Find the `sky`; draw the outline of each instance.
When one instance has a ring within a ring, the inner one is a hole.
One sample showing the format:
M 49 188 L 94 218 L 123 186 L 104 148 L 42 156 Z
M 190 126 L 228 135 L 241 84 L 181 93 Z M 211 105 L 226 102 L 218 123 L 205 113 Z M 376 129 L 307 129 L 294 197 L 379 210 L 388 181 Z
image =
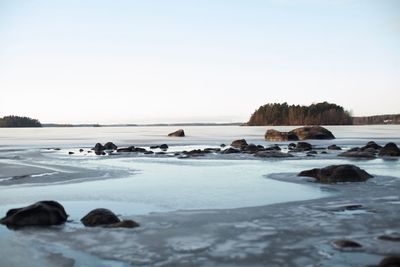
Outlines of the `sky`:
M 351 111 L 354 116 L 400 113 L 400 0 L 300 0 L 296 1 L 284 0 L 148 0 L 144 1 L 126 0 L 64 0 L 0 0 L 0 117 L 12 114 L 36 118 L 45 123 L 150 123 L 197 122 L 246 122 L 253 111 L 261 105 L 273 102 L 307 105 L 323 101 L 336 103 Z

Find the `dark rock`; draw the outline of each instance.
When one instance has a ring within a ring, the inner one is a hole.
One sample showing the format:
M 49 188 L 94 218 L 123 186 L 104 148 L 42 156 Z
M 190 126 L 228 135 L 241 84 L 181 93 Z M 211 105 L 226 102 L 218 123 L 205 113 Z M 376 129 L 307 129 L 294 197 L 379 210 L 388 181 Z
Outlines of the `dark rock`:
M 240 150 L 235 148 L 230 147 L 220 152 L 223 154 L 229 154 L 236 153 L 240 153 Z
M 248 147 L 248 145 L 245 139 L 238 139 L 240 140 L 235 140 L 231 143 L 231 147 L 241 149 L 245 148 L 247 145 Z
M 152 151 L 148 151 L 144 152 L 144 154 L 149 155 L 150 154 L 154 154 L 154 152 Z
M 282 149 L 277 145 L 276 144 L 271 146 L 270 146 L 266 148 L 265 149 L 265 150 L 270 151 L 279 151 Z
M 321 151 L 320 154 L 328 154 L 328 152 L 326 151 Z
M 204 152 L 219 152 L 222 150 L 219 148 L 206 148 L 205 147 Z
M 110 142 L 107 142 L 104 146 L 104 150 L 116 150 L 117 148 L 117 147 L 114 143 Z
M 295 149 L 296 148 L 296 144 L 295 143 L 291 143 L 288 145 L 288 149 L 291 150 Z
M 4 218 L 0 219 L 0 223 L 9 226 L 7 227 L 15 228 L 27 226 L 44 226 L 57 225 L 62 224 L 66 222 L 68 216 L 65 211 L 64 207 L 59 203 L 55 201 L 39 201 L 29 206 L 21 208 L 13 209 L 9 210 Z
M 204 151 L 203 151 L 200 149 L 195 149 L 190 151 L 186 151 L 182 152 L 186 155 L 195 156 L 203 156 L 205 155 Z
M 57 151 L 61 150 L 61 148 L 54 148 L 55 151 Z
M 371 159 L 375 158 L 375 154 L 367 151 L 349 151 L 351 150 L 344 152 L 338 155 L 338 156 L 342 157 L 359 158 Z
M 362 182 L 367 180 L 373 176 L 356 166 L 348 164 L 342 165 L 331 165 L 321 169 L 317 168 L 300 172 L 297 176 L 304 176 L 311 177 L 315 178 L 318 182 L 322 183 L 326 183 L 349 182 Z
M 96 143 L 93 150 L 96 152 L 103 151 L 105 149 L 101 143 Z
M 365 146 L 361 148 L 361 150 L 365 150 L 366 149 L 371 148 L 375 150 L 378 150 L 382 148 L 383 147 L 379 145 L 373 141 L 369 141 L 371 142 L 368 142 Z
M 392 234 L 387 234 L 379 236 L 378 239 L 387 241 L 400 242 L 400 233 L 390 233 Z
M 160 147 L 158 145 L 154 145 L 149 147 L 151 148 L 149 149 L 156 149 Z
M 288 153 L 284 153 L 279 151 L 273 150 L 269 150 L 271 151 L 260 151 L 254 154 L 254 156 L 264 158 L 282 158 L 293 157 L 293 155 Z
M 70 151 L 67 153 L 70 155 L 74 154 L 74 152 Z
M 391 143 L 386 144 L 380 151 L 378 155 L 386 157 L 387 156 L 391 157 L 396 156 L 400 156 L 400 150 L 396 144 L 391 142 Z
M 265 134 L 265 139 L 268 141 L 276 142 L 295 141 L 299 140 L 295 133 L 289 132 L 281 132 L 273 129 L 269 129 Z
M 331 144 L 333 145 L 330 145 L 326 148 L 329 150 L 341 150 L 343 149 L 335 144 Z
M 83 149 L 79 149 L 79 153 L 80 151 L 81 153 L 85 150 Z
M 87 153 L 92 153 L 92 151 L 90 150 L 88 150 Z
M 357 152 L 362 150 L 358 147 L 352 147 L 354 148 L 350 148 L 350 149 L 346 151 L 349 152 Z
M 184 130 L 182 129 L 180 129 L 176 131 L 168 134 L 168 136 L 173 137 L 184 137 L 185 135 Z
M 363 246 L 357 242 L 350 240 L 344 239 L 340 239 L 342 240 L 336 240 L 332 242 L 333 246 L 339 249 L 351 249 L 360 248 Z
M 222 147 L 222 148 L 227 146 L 225 144 L 221 144 L 220 147 Z
M 120 152 L 132 152 L 133 147 L 132 149 L 132 147 L 128 147 L 124 148 L 119 148 L 115 151 Z
M 158 147 L 163 150 L 167 150 L 169 148 L 167 144 L 163 144 Z
M 154 153 L 157 155 L 163 155 L 168 154 L 166 152 L 162 151 Z
M 291 133 L 297 136 L 299 140 L 316 139 L 320 140 L 335 139 L 334 135 L 328 130 L 326 128 L 319 126 L 307 126 L 303 127 L 297 128 L 291 131 Z
M 400 256 L 386 256 L 378 265 L 378 267 L 400 267 Z
M 318 152 L 314 150 L 307 152 L 307 155 L 314 155 L 318 154 Z
M 113 212 L 107 209 L 106 209 L 98 208 L 100 209 L 95 209 L 91 211 L 81 219 L 81 222 L 86 226 L 91 227 L 108 225 L 118 223 L 122 222 L 121 221 Z
M 295 151 L 298 152 L 307 151 L 312 150 L 312 145 L 310 143 L 306 142 L 299 142 L 296 144 Z
M 145 148 L 138 147 L 134 147 L 132 150 L 132 152 L 139 152 L 143 153 L 147 151 Z
M 110 228 L 133 228 L 141 226 L 136 222 L 132 220 L 122 220 L 122 221 L 115 223 L 106 225 L 103 227 Z
M 256 152 L 260 150 L 257 145 L 253 144 L 249 144 L 249 145 L 243 147 L 242 150 L 247 153 L 251 153 L 251 154 Z

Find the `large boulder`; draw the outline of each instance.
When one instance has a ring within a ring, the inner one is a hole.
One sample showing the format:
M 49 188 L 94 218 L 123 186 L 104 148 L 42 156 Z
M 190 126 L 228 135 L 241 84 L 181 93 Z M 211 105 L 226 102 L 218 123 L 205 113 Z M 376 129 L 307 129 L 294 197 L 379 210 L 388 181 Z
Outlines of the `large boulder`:
M 0 223 L 9 226 L 7 227 L 15 228 L 27 226 L 43 226 L 58 225 L 62 224 L 66 222 L 68 216 L 65 211 L 64 207 L 59 203 L 55 201 L 39 201 L 29 206 L 21 208 L 12 209 L 7 212 L 5 217 L 0 220 Z
M 91 211 L 81 219 L 81 221 L 85 226 L 90 227 L 94 227 L 98 226 L 105 227 L 119 227 L 130 228 L 137 227 L 140 225 L 139 224 L 131 220 L 125 220 L 121 221 L 113 212 L 107 209 L 99 208 L 100 209 L 95 209 Z
M 323 127 L 319 126 L 307 126 L 303 127 L 297 128 L 291 131 L 291 133 L 295 134 L 298 138 L 299 140 L 316 139 L 322 140 L 331 139 L 335 139 L 334 135 L 330 131 Z
M 266 131 L 265 138 L 267 141 L 276 142 L 295 141 L 299 140 L 297 136 L 294 133 L 290 132 L 283 132 L 272 129 L 270 129 Z
M 185 134 L 183 129 L 180 129 L 176 131 L 168 134 L 169 137 L 185 137 Z
M 242 149 L 248 146 L 248 144 L 245 139 L 238 139 L 240 140 L 235 140 L 231 143 L 231 147 L 235 148 Z
M 391 142 L 391 143 L 386 144 L 380 151 L 378 155 L 381 156 L 389 156 L 391 157 L 396 156 L 400 156 L 400 150 L 396 144 Z
M 354 165 L 348 164 L 342 165 L 333 165 L 322 168 L 317 168 L 300 172 L 297 176 L 304 176 L 311 177 L 315 178 L 318 182 L 323 183 L 351 182 L 362 182 L 367 180 L 373 176 L 358 167 Z

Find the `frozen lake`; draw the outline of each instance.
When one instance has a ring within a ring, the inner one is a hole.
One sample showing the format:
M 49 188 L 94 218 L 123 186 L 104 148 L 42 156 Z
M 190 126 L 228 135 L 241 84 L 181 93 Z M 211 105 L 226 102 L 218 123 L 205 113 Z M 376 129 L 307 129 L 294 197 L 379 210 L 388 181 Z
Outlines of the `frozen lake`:
M 114 155 L 98 156 L 86 152 L 98 142 L 104 143 L 111 141 L 120 147 L 132 145 L 146 147 L 152 145 L 169 144 L 169 151 L 177 151 L 211 147 L 216 148 L 223 144 L 229 145 L 233 140 L 245 138 L 247 142 L 266 146 L 274 144 L 264 141 L 265 131 L 270 128 L 281 130 L 289 130 L 296 127 L 197 126 L 183 127 L 187 136 L 183 138 L 173 138 L 165 136 L 178 127 L 120 127 L 0 129 L 0 213 L 4 214 L 8 209 L 25 205 L 41 200 L 48 199 L 56 200 L 64 205 L 72 221 L 79 222 L 80 218 L 92 209 L 101 207 L 111 209 L 120 216 L 133 218 L 154 213 L 196 210 L 224 210 L 262 206 L 280 203 L 316 199 L 330 196 L 336 193 L 316 186 L 282 181 L 268 178 L 272 174 L 298 173 L 302 170 L 334 164 L 353 163 L 373 174 L 391 176 L 400 178 L 400 165 L 398 160 L 377 159 L 356 161 L 337 157 L 337 152 L 309 158 L 302 155 L 287 159 L 273 159 L 261 160 L 239 155 L 218 158 L 213 157 L 182 159 L 170 156 L 158 156 Z M 400 143 L 400 125 L 384 125 L 382 126 L 327 126 L 338 139 L 332 140 L 313 140 L 309 142 L 316 146 L 325 147 L 331 144 L 337 144 L 345 149 L 362 145 L 372 140 L 382 145 L 388 142 Z M 83 266 L 85 261 L 101 263 L 105 266 L 124 266 L 117 263 L 110 263 L 97 258 L 93 259 L 87 254 L 82 255 L 66 250 L 75 261 L 75 266 Z M 17 242 L 19 235 L 14 236 L 1 225 L 0 237 L 7 237 Z M 82 228 L 75 223 L 65 228 L 76 229 Z M 278 143 L 285 151 L 288 143 Z M 15 266 L 23 266 L 22 262 L 17 262 Z M 80 148 L 84 149 L 84 153 L 78 153 Z M 74 155 L 69 155 L 68 151 L 73 151 Z

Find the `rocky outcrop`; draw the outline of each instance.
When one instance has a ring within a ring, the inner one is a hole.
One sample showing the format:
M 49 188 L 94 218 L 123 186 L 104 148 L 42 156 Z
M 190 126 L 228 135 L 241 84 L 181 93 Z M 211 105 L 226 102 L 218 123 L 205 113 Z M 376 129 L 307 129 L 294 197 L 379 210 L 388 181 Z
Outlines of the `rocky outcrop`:
M 99 208 L 101 209 L 96 209 L 91 211 L 81 219 L 81 221 L 85 226 L 90 227 L 94 227 L 98 226 L 105 227 L 121 227 L 130 228 L 137 227 L 140 225 L 135 222 L 131 220 L 126 220 L 122 221 L 111 211 L 107 209 L 105 209 Z
M 299 140 L 297 136 L 294 133 L 290 132 L 283 132 L 272 129 L 268 129 L 265 135 L 265 139 L 268 141 L 275 142 L 296 141 Z
M 27 226 L 43 226 L 58 225 L 62 224 L 66 222 L 68 216 L 65 211 L 64 207 L 59 203 L 55 201 L 40 201 L 38 202 L 26 207 L 14 209 L 9 210 L 4 218 L 0 219 L 0 223 L 9 226 L 7 227 L 15 228 Z
M 288 141 L 292 141 L 312 139 L 324 140 L 331 139 L 335 139 L 334 135 L 330 131 L 323 127 L 319 126 L 306 126 L 304 127 L 297 128 L 288 132 L 282 132 L 272 129 L 267 130 L 264 138 L 268 141 L 281 142 Z
M 379 152 L 378 156 L 389 157 L 395 157 L 400 156 L 400 150 L 398 146 L 394 143 L 391 142 L 391 143 L 386 144 Z
M 169 137 L 185 137 L 185 134 L 183 129 L 180 129 L 176 131 L 168 134 Z
M 297 128 L 291 131 L 293 133 L 297 136 L 299 140 L 315 139 L 322 140 L 335 139 L 334 135 L 328 130 L 326 128 L 319 126 L 307 126 L 303 127 Z
M 238 139 L 240 140 L 235 140 L 231 143 L 231 147 L 241 149 L 245 148 L 247 145 L 248 147 L 248 145 L 245 139 Z
M 297 176 L 304 176 L 316 178 L 317 182 L 324 183 L 352 182 L 362 182 L 367 180 L 373 176 L 356 166 L 348 164 L 342 165 L 331 165 L 321 169 L 317 168 L 300 172 Z

